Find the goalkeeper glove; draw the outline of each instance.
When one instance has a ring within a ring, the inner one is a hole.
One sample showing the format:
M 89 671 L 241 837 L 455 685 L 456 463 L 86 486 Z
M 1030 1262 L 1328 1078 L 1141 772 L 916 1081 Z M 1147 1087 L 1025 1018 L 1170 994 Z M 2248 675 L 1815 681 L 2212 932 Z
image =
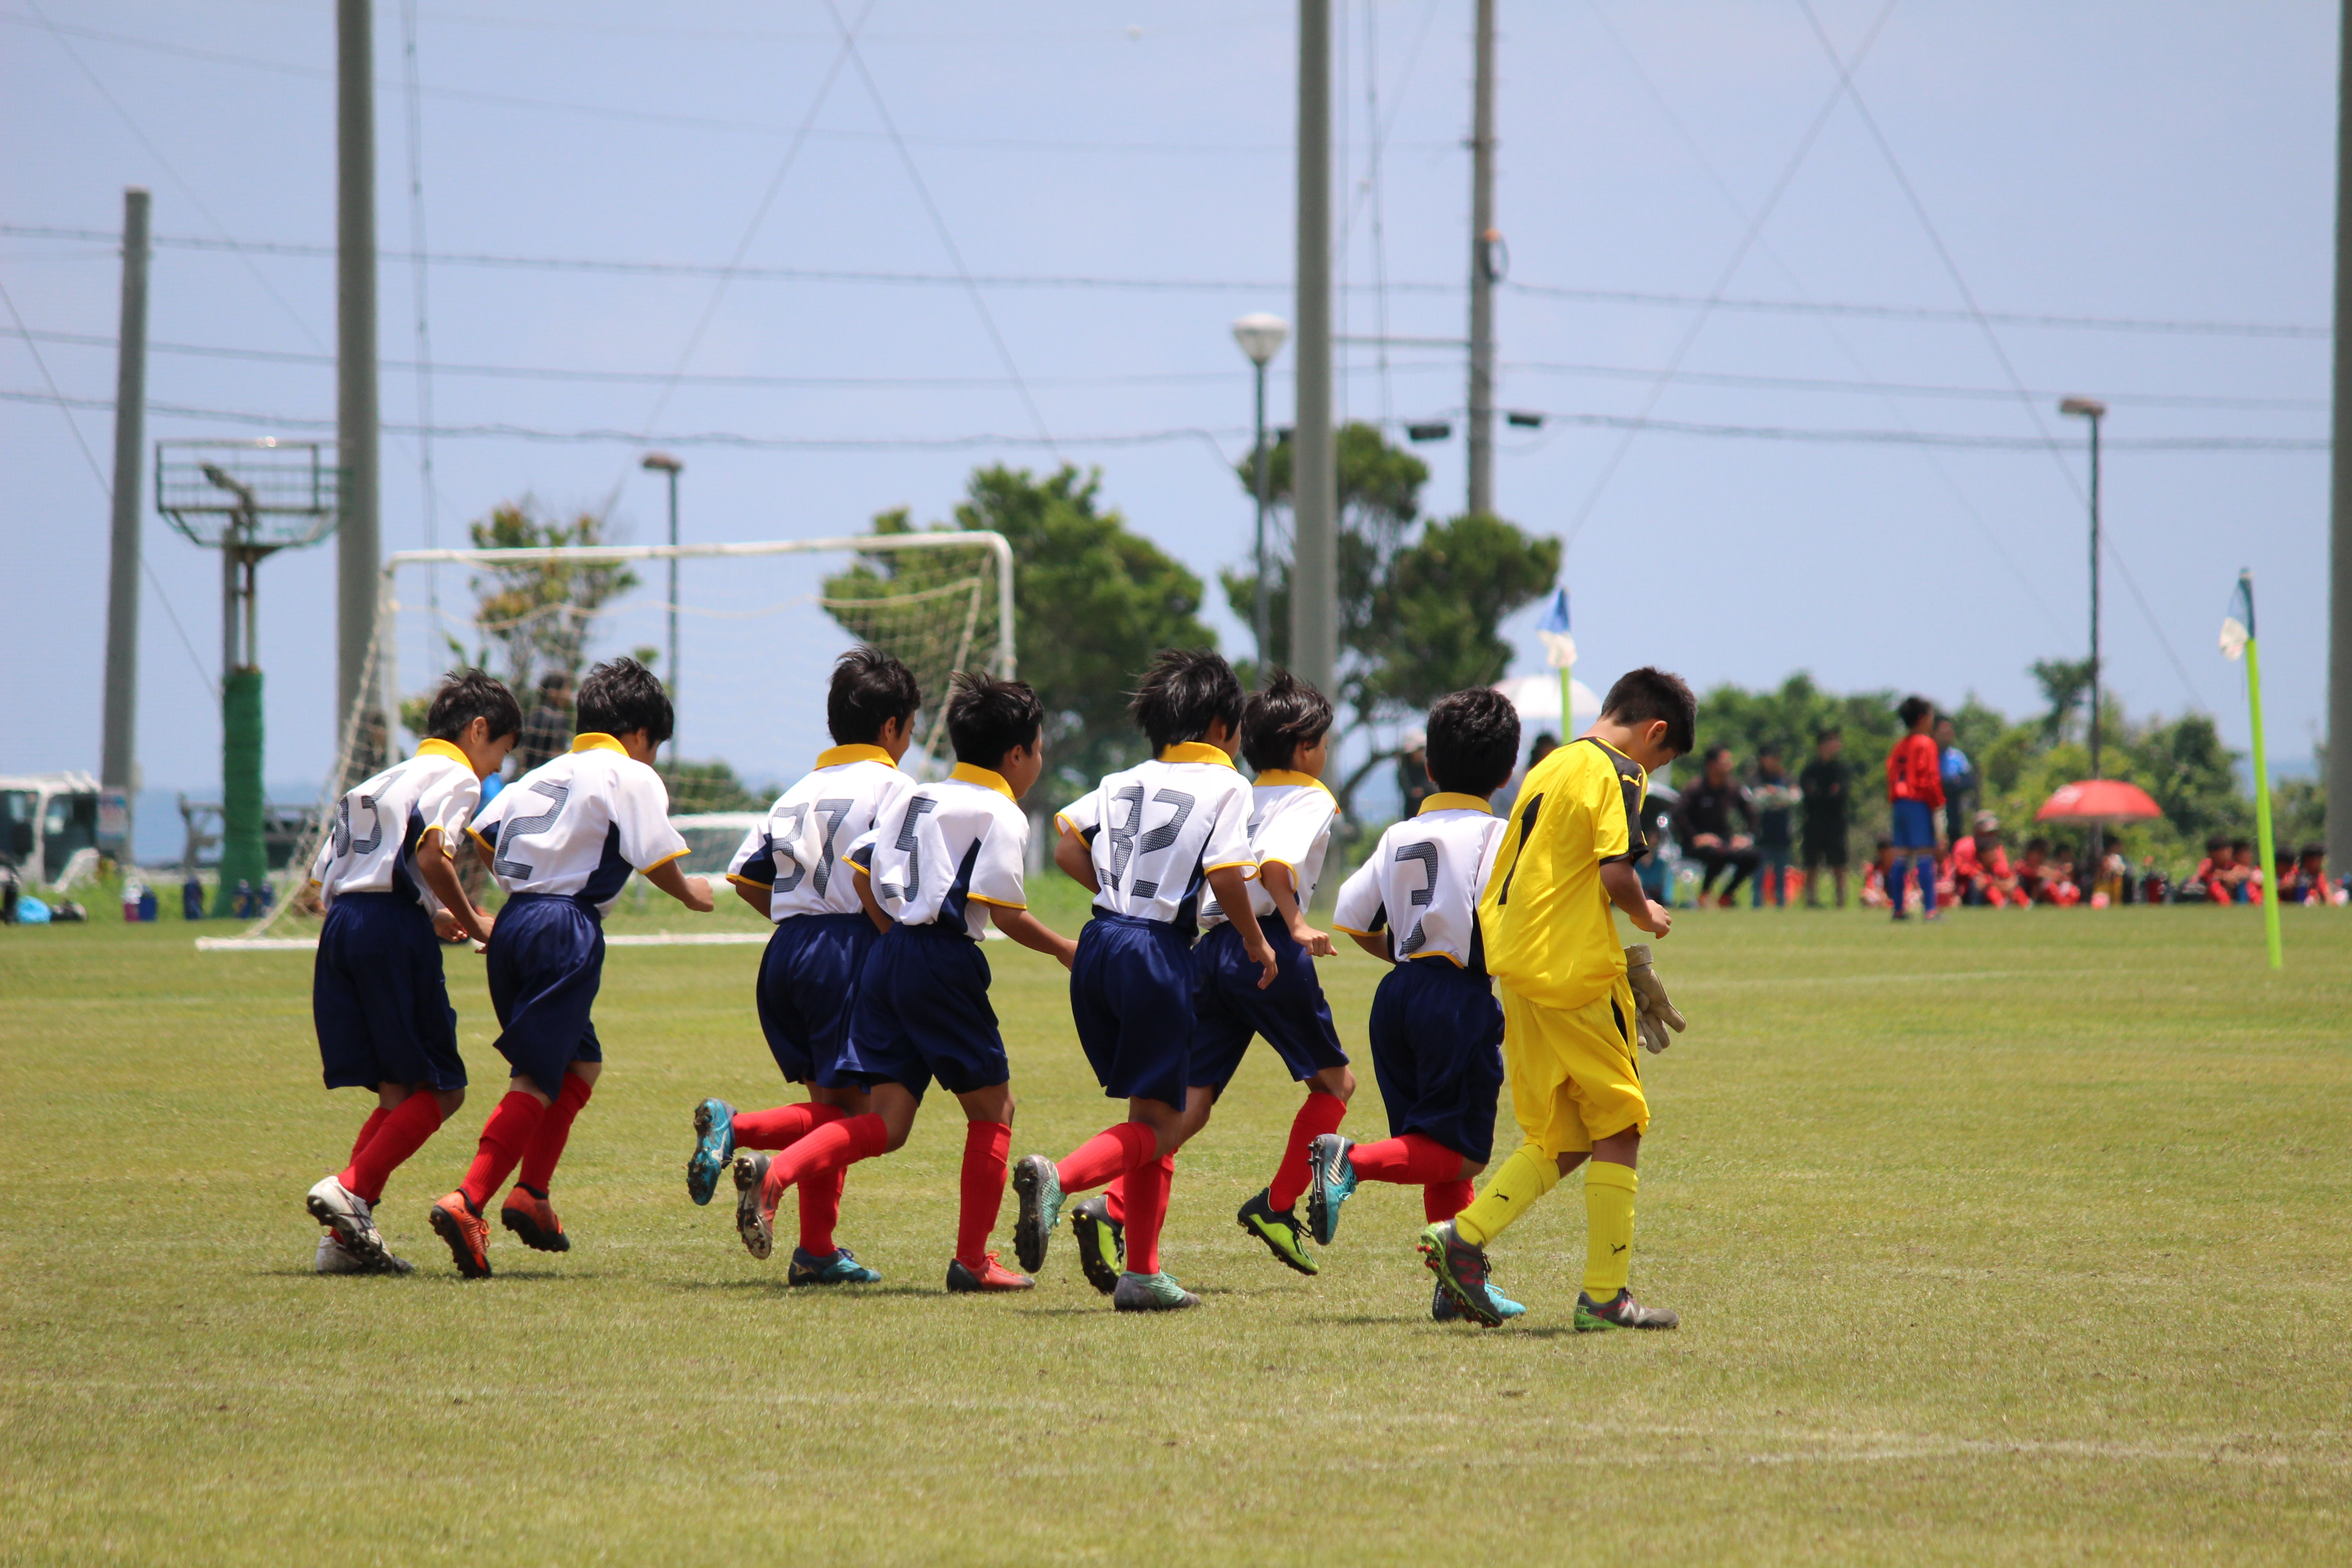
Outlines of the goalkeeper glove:
M 1672 1042 L 1667 1031 L 1684 1032 L 1686 1021 L 1672 1003 L 1653 965 L 1650 948 L 1645 944 L 1635 944 L 1625 948 L 1628 983 L 1635 996 L 1637 1034 L 1643 1047 L 1653 1055 L 1664 1051 Z

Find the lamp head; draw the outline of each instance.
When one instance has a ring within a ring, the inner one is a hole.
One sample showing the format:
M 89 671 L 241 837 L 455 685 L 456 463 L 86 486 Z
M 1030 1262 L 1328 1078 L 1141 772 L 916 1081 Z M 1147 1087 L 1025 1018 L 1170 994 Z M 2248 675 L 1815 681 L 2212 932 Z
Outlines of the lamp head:
M 2071 396 L 2063 400 L 2059 405 L 2061 414 L 2084 416 L 2095 420 L 2103 417 L 2107 411 L 2106 404 L 2095 398 Z
M 1269 313 L 1257 312 L 1242 317 L 1231 324 L 1236 342 L 1255 365 L 1263 367 L 1276 355 L 1286 342 L 1290 330 L 1287 322 Z
M 647 470 L 676 474 L 683 469 L 683 462 L 667 453 L 655 452 L 646 455 L 642 460 L 641 467 Z

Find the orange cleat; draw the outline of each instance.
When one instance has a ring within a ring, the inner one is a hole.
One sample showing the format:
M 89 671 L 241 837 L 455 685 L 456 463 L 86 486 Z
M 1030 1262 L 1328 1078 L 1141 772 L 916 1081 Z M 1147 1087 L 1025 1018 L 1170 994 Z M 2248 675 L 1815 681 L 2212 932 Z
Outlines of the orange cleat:
M 998 1264 L 998 1253 L 991 1252 L 985 1256 L 982 1268 L 975 1271 L 958 1259 L 950 1262 L 947 1272 L 946 1289 L 951 1293 L 1007 1292 L 1026 1290 L 1034 1288 L 1034 1280 L 1029 1277 L 1003 1268 Z
M 537 1196 L 519 1185 L 509 1193 L 501 1208 L 501 1223 L 532 1249 L 549 1252 L 569 1251 L 570 1243 L 558 1215 L 548 1199 Z
M 428 1213 L 431 1226 L 448 1246 L 460 1274 L 467 1279 L 487 1279 L 493 1273 L 487 1255 L 488 1227 L 486 1221 L 471 1210 L 462 1192 L 453 1192 L 436 1202 Z

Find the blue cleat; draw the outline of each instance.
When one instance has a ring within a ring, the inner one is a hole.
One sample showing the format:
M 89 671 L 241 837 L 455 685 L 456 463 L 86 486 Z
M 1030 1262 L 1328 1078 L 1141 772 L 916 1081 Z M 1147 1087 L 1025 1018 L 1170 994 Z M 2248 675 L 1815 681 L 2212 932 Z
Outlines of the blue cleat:
M 1318 1245 L 1328 1246 L 1334 1237 L 1340 1205 L 1358 1187 L 1349 1155 L 1355 1143 L 1338 1133 L 1327 1133 L 1311 1140 L 1309 1151 L 1309 1185 L 1307 1200 L 1309 1229 Z
M 787 1286 L 860 1284 L 878 1283 L 883 1278 L 878 1272 L 858 1263 L 847 1248 L 838 1248 L 830 1257 L 819 1258 L 796 1246 L 788 1268 Z
M 1014 1237 L 1017 1258 L 1023 1269 L 1033 1276 L 1045 1265 L 1050 1236 L 1058 1224 L 1064 1198 L 1055 1162 L 1042 1155 L 1024 1156 L 1013 1165 L 1010 1180 L 1019 1201 Z
M 1433 1321 L 1442 1322 L 1466 1321 L 1468 1317 L 1455 1303 L 1442 1283 L 1435 1287 L 1431 1313 Z M 1527 1309 L 1494 1289 L 1490 1282 L 1486 1292 L 1502 1318 L 1507 1321 L 1525 1314 Z
M 1113 1294 L 1114 1310 L 1119 1312 L 1175 1310 L 1197 1307 L 1201 1304 L 1198 1297 L 1181 1287 L 1173 1278 L 1163 1271 L 1148 1275 L 1132 1272 L 1123 1272 Z
M 698 1143 L 687 1165 L 687 1184 L 690 1198 L 698 1206 L 710 1204 L 721 1173 L 736 1153 L 732 1130 L 733 1107 L 723 1100 L 713 1098 L 703 1100 L 695 1110 L 693 1119 Z

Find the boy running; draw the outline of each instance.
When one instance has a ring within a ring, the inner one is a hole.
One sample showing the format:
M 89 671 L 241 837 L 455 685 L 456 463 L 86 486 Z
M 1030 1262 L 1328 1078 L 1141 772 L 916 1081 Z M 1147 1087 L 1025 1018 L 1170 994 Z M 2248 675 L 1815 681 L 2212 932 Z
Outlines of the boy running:
M 1103 780 L 1096 790 L 1060 812 L 1056 865 L 1096 895 L 1093 915 L 1078 939 L 1071 980 L 1072 1010 L 1080 1041 L 1108 1096 L 1128 1100 L 1129 1114 L 1058 1163 L 1033 1153 L 1020 1161 L 1012 1176 L 1020 1205 L 1015 1239 L 1019 1260 L 1033 1274 L 1042 1265 L 1066 1195 L 1126 1177 L 1125 1268 L 1112 1288 L 1117 1310 L 1163 1310 L 1198 1306 L 1200 1300 L 1160 1269 L 1158 1251 L 1176 1149 L 1205 1117 L 1213 1094 L 1192 1068 L 1194 975 L 1191 950 L 1204 888 L 1227 910 L 1246 909 L 1257 863 L 1246 836 L 1252 792 L 1232 765 L 1244 705 L 1240 685 L 1223 658 L 1207 650 L 1165 650 L 1156 658 L 1133 700 L 1132 712 L 1153 749 L 1153 758 Z M 1233 926 L 1265 990 L 1276 981 L 1278 963 L 1262 925 L 1253 919 Z
M 1934 704 L 1916 694 L 1905 700 L 1896 710 L 1907 731 L 1888 755 L 1886 772 L 1891 805 L 1894 856 L 1887 877 L 1887 894 L 1895 921 L 1906 921 L 1906 883 L 1916 858 L 1925 921 L 1937 920 L 1936 814 L 1945 804 L 1941 752 L 1931 732 L 1935 722 Z
M 1452 1219 L 1472 1202 L 1471 1182 L 1491 1156 L 1503 1062 L 1504 1019 L 1486 971 L 1476 909 L 1507 826 L 1490 813 L 1488 798 L 1510 778 L 1517 754 L 1520 724 L 1509 700 L 1492 689 L 1474 689 L 1443 697 L 1428 712 L 1426 767 L 1437 792 L 1424 798 L 1415 816 L 1391 826 L 1339 894 L 1332 922 L 1374 957 L 1394 965 L 1376 990 L 1368 1030 L 1374 1070 L 1389 1116 L 1390 1138 L 1360 1145 L 1333 1131 L 1313 1140 L 1307 1215 L 1317 1242 L 1330 1244 L 1342 1204 L 1363 1180 L 1422 1185 L 1425 1218 L 1433 1224 Z M 1442 1283 L 1435 1288 L 1431 1316 L 1442 1322 L 1462 1316 Z M 1505 1318 L 1525 1310 L 1493 1290 L 1487 1293 Z
M 625 657 L 593 668 L 577 694 L 578 732 L 570 750 L 504 788 L 471 828 L 478 852 L 508 895 L 490 936 L 487 958 L 488 985 L 501 1030 L 495 1046 L 514 1069 L 507 1092 L 487 1121 L 463 1183 L 434 1205 L 429 1217 L 465 1278 L 490 1276 L 484 1208 L 512 1172 L 517 1178 L 501 1208 L 501 1222 L 535 1250 L 565 1251 L 571 1244 L 549 1199 L 549 1185 L 575 1117 L 591 1097 L 604 1058 L 591 1016 L 605 952 L 601 922 L 635 868 L 655 886 L 699 913 L 714 908 L 705 879 L 685 875 L 677 863 L 688 847 L 667 818 L 667 788 L 650 763 L 675 726 L 670 700 L 649 669 Z
M 776 924 L 761 962 L 756 986 L 756 1010 L 770 1049 L 788 1082 L 808 1084 L 808 1102 L 740 1112 L 721 1099 L 705 1099 L 693 1113 L 698 1142 L 686 1169 L 689 1197 L 706 1205 L 738 1148 L 781 1150 L 823 1125 L 871 1109 L 864 1085 L 843 1077 L 839 1064 L 864 962 L 888 919 L 866 910 L 842 856 L 915 786 L 896 766 L 908 749 L 921 696 L 914 676 L 899 660 L 863 646 L 842 656 L 833 672 L 826 718 L 835 745 L 819 755 L 814 771 L 778 798 L 763 824 L 751 830 L 734 857 L 728 878 L 741 899 Z M 842 1192 L 838 1170 L 833 1181 L 799 1183 L 800 1237 L 786 1275 L 789 1285 L 871 1283 L 881 1278 L 833 1240 Z
M 1654 1011 L 1679 1028 L 1647 968 L 1647 949 L 1620 950 L 1610 912 L 1613 904 L 1643 931 L 1663 938 L 1672 929 L 1670 912 L 1643 895 L 1634 864 L 1646 848 L 1641 825 L 1649 772 L 1686 752 L 1693 744 L 1696 702 L 1680 678 L 1646 667 L 1625 675 L 1612 688 L 1596 725 L 1528 773 L 1478 908 L 1487 967 L 1500 984 L 1507 1074 L 1524 1142 L 1469 1208 L 1421 1232 L 1420 1250 L 1468 1317 L 1491 1327 L 1506 1316 L 1489 1287 L 1486 1247 L 1527 1207 L 1587 1159 L 1588 1261 L 1573 1321 L 1579 1332 L 1616 1328 L 1673 1329 L 1676 1314 L 1639 1305 L 1627 1289 L 1639 1142 L 1650 1119 L 1634 1055 L 1637 1020 L 1646 1044 L 1664 1044 L 1643 1013 Z M 1629 976 L 1629 958 L 1639 957 L 1641 974 Z
M 478 804 L 480 780 L 499 769 L 520 728 L 520 706 L 503 685 L 479 669 L 462 669 L 446 679 L 432 703 L 417 754 L 359 784 L 334 805 L 331 835 L 310 871 L 310 883 L 327 910 L 314 966 L 313 1011 L 327 1088 L 372 1088 L 380 1099 L 355 1140 L 347 1167 L 311 1187 L 305 1206 L 324 1227 L 313 1265 L 320 1274 L 411 1272 L 411 1265 L 387 1252 L 372 1217 L 390 1174 L 417 1151 L 463 1103 L 466 1080 L 444 975 L 440 937 L 490 938 L 493 922 L 462 889 L 452 856 Z
M 986 1245 L 1002 1207 L 1013 1106 L 1006 1053 L 988 994 L 992 973 L 979 940 L 992 921 L 1012 940 L 1069 964 L 1075 946 L 1028 914 L 1023 880 L 1028 822 L 1016 804 L 1043 773 L 1042 706 L 1026 683 L 960 675 L 955 676 L 945 720 L 958 762 L 948 780 L 914 787 L 851 852 L 858 893 L 893 922 L 869 954 L 859 980 L 856 1007 L 838 1057 L 840 1077 L 867 1089 L 872 1109 L 818 1129 L 774 1158 L 749 1150 L 735 1158 L 739 1231 L 755 1258 L 770 1255 L 774 1210 L 788 1185 L 838 1182 L 845 1165 L 902 1147 L 933 1078 L 958 1099 L 968 1119 L 958 1235 L 945 1288 L 954 1293 L 1027 1290 L 1034 1281 L 1001 1267 Z

